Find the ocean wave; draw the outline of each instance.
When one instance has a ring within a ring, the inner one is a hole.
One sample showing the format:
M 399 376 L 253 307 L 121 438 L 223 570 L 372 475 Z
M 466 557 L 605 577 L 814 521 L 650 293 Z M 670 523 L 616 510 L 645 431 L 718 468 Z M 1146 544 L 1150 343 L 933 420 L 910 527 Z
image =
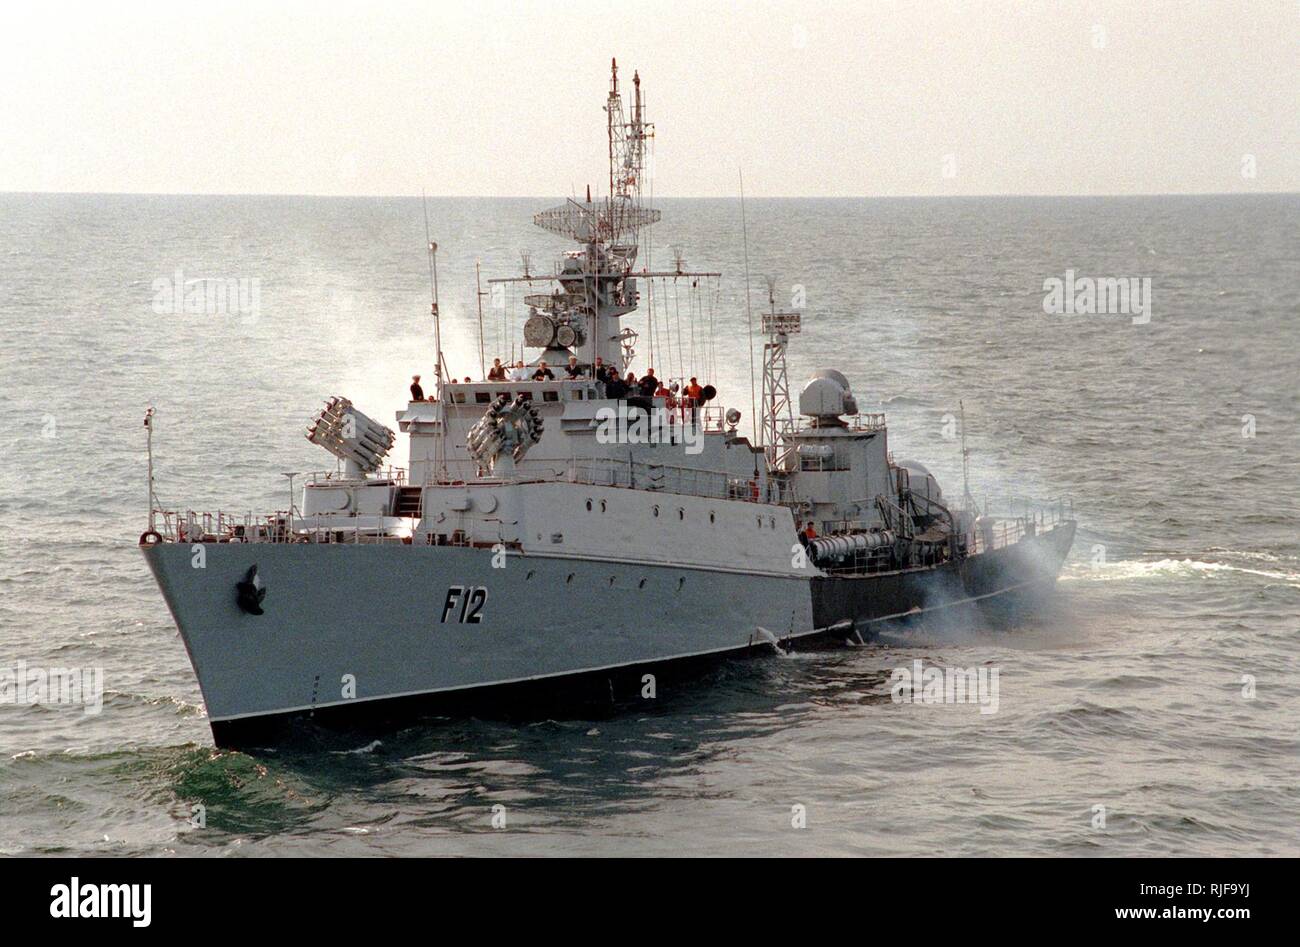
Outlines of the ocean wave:
M 1061 581 L 1136 581 L 1171 578 L 1199 578 L 1228 577 L 1234 574 L 1251 575 L 1278 581 L 1300 589 L 1300 573 L 1250 568 L 1227 563 L 1202 561 L 1188 558 L 1180 559 L 1166 558 L 1152 561 L 1118 561 L 1095 565 L 1084 563 L 1068 565 L 1061 575 Z

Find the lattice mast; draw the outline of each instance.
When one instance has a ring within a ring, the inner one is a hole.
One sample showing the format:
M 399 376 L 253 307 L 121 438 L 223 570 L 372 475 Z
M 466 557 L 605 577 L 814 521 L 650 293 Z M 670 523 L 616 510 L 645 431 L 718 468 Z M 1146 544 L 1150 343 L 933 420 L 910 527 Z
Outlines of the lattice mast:
M 557 281 L 561 287 L 553 292 L 529 294 L 524 298 L 530 312 L 524 327 L 525 346 L 543 350 L 543 357 L 559 365 L 572 351 L 587 365 L 600 357 L 607 364 L 622 364 L 625 371 L 637 336 L 633 329 L 619 326 L 617 319 L 638 309 L 638 280 L 675 277 L 715 277 L 720 274 L 634 270 L 641 229 L 662 219 L 659 211 L 642 205 L 647 143 L 654 135 L 654 125 L 645 121 L 645 107 L 639 75 L 634 73 L 630 120 L 625 109 L 615 60 L 611 60 L 610 90 L 606 101 L 609 168 L 609 194 L 594 201 L 589 187 L 584 201 L 575 199 L 533 215 L 535 225 L 551 233 L 576 241 L 582 248 L 566 253 L 553 275 L 532 274 L 488 281 L 492 283 Z
M 643 219 L 641 201 L 647 139 L 653 136 L 653 126 L 645 123 L 643 101 L 639 73 L 634 71 L 633 83 L 634 87 L 632 118 L 630 122 L 626 119 L 619 87 L 617 61 L 611 59 L 611 85 L 606 107 L 609 144 L 609 196 L 612 242 L 631 243 L 634 251 L 640 226 L 654 221 Z
M 789 336 L 801 332 L 801 316 L 798 312 L 777 311 L 775 307 L 775 280 L 768 278 L 769 312 L 762 315 L 762 332 L 768 338 L 764 345 L 762 387 L 762 411 L 760 437 L 770 470 L 786 470 L 791 446 L 787 442 L 787 437 L 795 428 L 792 403 L 790 398 L 786 358 Z

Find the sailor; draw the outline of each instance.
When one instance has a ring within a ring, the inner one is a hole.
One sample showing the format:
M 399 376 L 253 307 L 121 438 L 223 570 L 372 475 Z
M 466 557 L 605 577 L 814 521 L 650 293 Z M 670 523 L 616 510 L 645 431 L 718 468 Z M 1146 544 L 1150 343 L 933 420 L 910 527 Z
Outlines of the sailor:
M 568 379 L 576 379 L 582 377 L 583 371 L 575 355 L 569 355 L 568 364 L 566 368 L 566 374 Z
M 620 399 L 625 397 L 628 393 L 627 386 L 616 370 L 609 368 L 605 377 L 605 381 L 606 397 L 613 399 Z
M 536 370 L 531 376 L 534 381 L 554 380 L 554 373 L 549 369 L 545 360 L 540 360 Z
M 595 359 L 593 370 L 593 379 L 600 381 L 605 381 L 605 370 L 602 357 L 598 356 Z
M 818 535 L 814 525 L 814 522 L 810 520 L 806 524 L 805 528 L 802 535 L 807 539 L 811 540 L 818 538 Z
M 692 376 L 685 390 L 685 405 L 689 408 L 691 421 L 693 423 L 697 422 L 699 405 L 703 396 L 703 388 L 699 385 L 696 377 Z
M 669 423 L 674 425 L 676 418 L 674 411 L 676 405 L 676 400 L 673 392 L 662 380 L 654 393 L 654 398 L 663 398 L 665 402 L 665 407 L 667 410 Z
M 509 376 L 509 381 L 524 381 L 528 380 L 528 373 L 523 360 L 520 358 L 512 369 Z
M 504 381 L 506 378 L 506 371 L 499 358 L 494 358 L 493 365 L 488 374 L 487 381 Z
M 651 366 L 647 371 L 646 375 L 640 380 L 639 385 L 640 393 L 645 397 L 651 397 L 656 396 L 660 386 L 660 381 L 655 377 L 654 370 Z
M 419 384 L 420 376 L 415 374 L 410 387 L 411 401 L 424 401 L 424 394 L 421 385 Z

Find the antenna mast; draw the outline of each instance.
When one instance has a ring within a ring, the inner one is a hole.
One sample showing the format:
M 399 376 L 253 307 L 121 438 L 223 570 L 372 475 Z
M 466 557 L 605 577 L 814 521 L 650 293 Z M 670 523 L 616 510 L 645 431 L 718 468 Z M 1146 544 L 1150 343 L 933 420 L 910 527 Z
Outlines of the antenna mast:
M 144 425 L 147 433 L 146 440 L 148 464 L 148 493 L 149 505 L 148 514 L 149 530 L 156 533 L 156 515 L 157 501 L 154 486 L 154 475 L 152 445 L 154 406 L 148 406 L 144 419 Z
M 964 402 L 959 399 L 959 405 L 961 432 L 961 445 L 963 476 L 963 504 L 967 511 L 975 512 L 972 496 L 969 487 L 969 451 L 967 447 L 964 411 Z
M 437 245 L 431 238 L 427 206 L 427 198 L 422 190 L 422 197 L 431 284 L 431 312 L 433 319 L 436 356 L 435 379 L 440 416 L 439 435 L 436 458 L 440 475 L 446 480 L 446 453 L 445 449 L 447 418 L 445 403 L 445 362 L 441 345 L 438 283 L 436 261 Z
M 768 338 L 764 345 L 762 389 L 762 423 L 760 446 L 764 447 L 770 470 L 784 469 L 790 448 L 786 443 L 787 435 L 795 428 L 789 391 L 786 357 L 789 336 L 801 333 L 801 317 L 799 313 L 775 310 L 775 279 L 769 277 L 767 281 L 769 293 L 769 312 L 761 316 L 761 331 Z
M 747 228 L 743 180 L 743 170 L 738 169 L 741 217 L 742 221 L 742 235 L 744 252 L 745 306 L 747 325 L 747 344 L 749 355 L 749 378 L 751 394 L 751 418 L 756 427 L 755 435 L 761 440 L 763 435 L 755 404 L 755 388 L 754 345 L 750 291 Z
M 484 333 L 483 310 L 482 300 L 484 294 L 481 288 L 481 261 L 476 258 L 476 294 L 478 314 L 480 367 L 480 377 L 486 381 L 487 375 L 485 364 Z

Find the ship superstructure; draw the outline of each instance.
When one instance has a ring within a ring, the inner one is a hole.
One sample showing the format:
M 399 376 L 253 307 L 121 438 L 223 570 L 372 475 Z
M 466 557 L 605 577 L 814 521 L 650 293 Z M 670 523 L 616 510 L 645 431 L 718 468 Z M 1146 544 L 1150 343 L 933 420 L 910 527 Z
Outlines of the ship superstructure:
M 1074 520 L 1062 502 L 999 517 L 945 499 L 936 480 L 921 464 L 893 461 L 884 415 L 860 412 L 846 375 L 832 369 L 817 371 L 793 397 L 785 366 L 786 346 L 802 329 L 800 313 L 778 311 L 769 285 L 763 348 L 759 444 L 740 433 L 741 410 L 720 405 L 715 389 L 690 377 L 651 379 L 636 358 L 637 334 L 624 323 L 656 281 L 715 286 L 719 274 L 687 270 L 679 252 L 670 271 L 637 266 L 642 232 L 661 218 L 641 200 L 651 125 L 646 122 L 639 75 L 626 113 L 614 63 L 606 106 L 610 163 L 608 193 L 537 212 L 536 225 L 573 243 L 550 270 L 490 281 L 489 285 L 524 288 L 518 344 L 527 364 L 477 380 L 452 378 L 442 354 L 436 285 L 436 245 L 429 246 L 434 288 L 436 387 L 430 400 L 411 400 L 395 418 L 411 445 L 406 469 L 383 467 L 396 435 L 339 396 L 328 400 L 307 433 L 340 461 L 335 471 L 307 476 L 287 509 L 264 517 L 152 510 L 142 546 L 187 645 L 219 744 L 262 739 L 262 724 L 306 714 L 326 718 L 576 678 L 600 679 L 684 661 L 826 640 L 863 642 L 881 623 L 975 602 L 1021 606 L 1050 587 L 1073 540 Z M 191 567 L 196 544 L 204 547 L 203 569 Z

